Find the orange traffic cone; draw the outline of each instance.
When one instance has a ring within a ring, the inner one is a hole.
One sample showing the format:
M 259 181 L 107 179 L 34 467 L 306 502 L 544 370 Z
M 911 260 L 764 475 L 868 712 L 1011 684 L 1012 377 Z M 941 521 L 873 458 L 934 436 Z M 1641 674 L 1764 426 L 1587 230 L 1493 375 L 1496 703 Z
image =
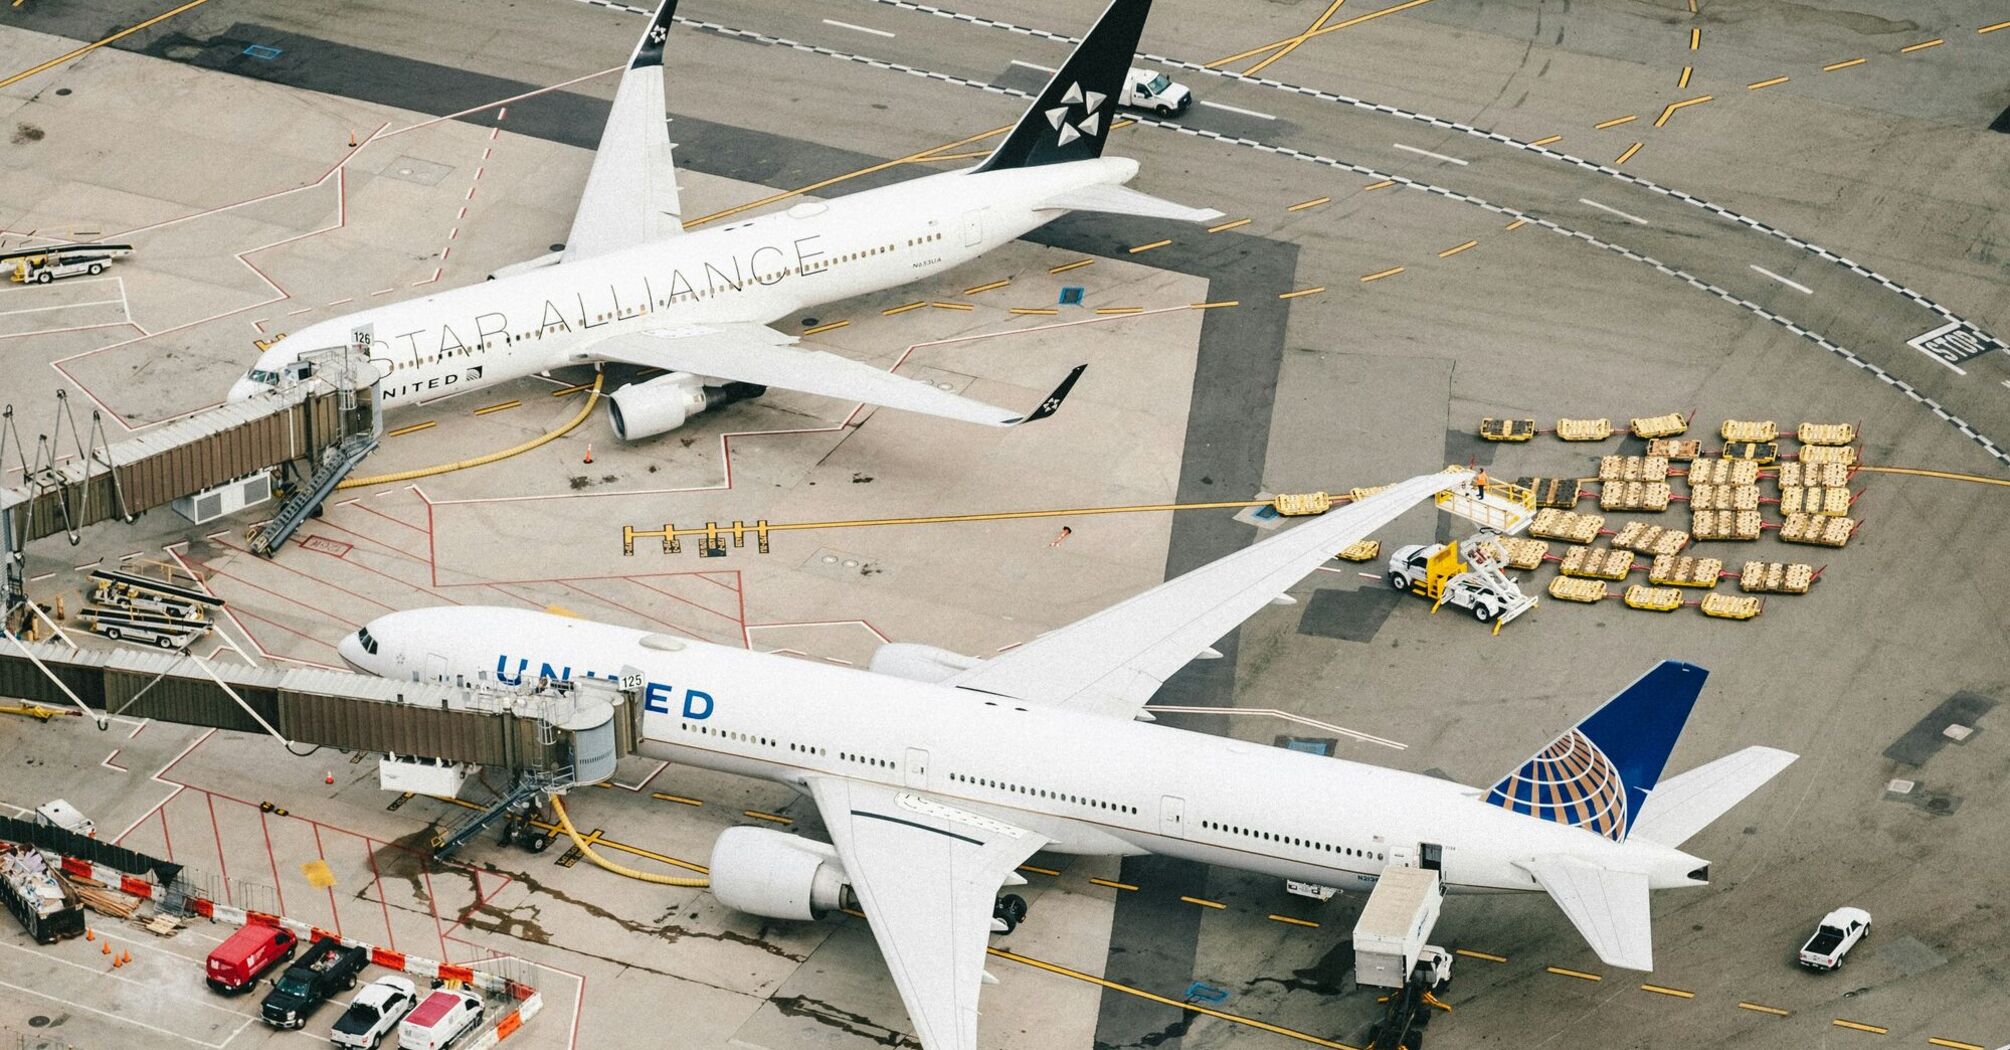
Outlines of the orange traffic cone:
M 353 129 L 349 131 L 348 144 L 349 148 L 356 148 L 359 142 Z
M 121 962 L 125 964 L 129 964 L 132 962 L 132 958 L 128 949 L 121 954 Z
M 113 957 L 112 968 L 115 969 L 122 967 L 123 963 L 121 959 L 117 957 Z
M 95 934 L 93 930 L 87 928 L 85 934 L 87 941 L 95 941 Z
M 111 955 L 111 949 L 109 943 L 107 942 L 101 944 L 101 954 L 107 955 Z
M 594 462 L 592 444 L 588 441 L 583 461 L 586 465 Z

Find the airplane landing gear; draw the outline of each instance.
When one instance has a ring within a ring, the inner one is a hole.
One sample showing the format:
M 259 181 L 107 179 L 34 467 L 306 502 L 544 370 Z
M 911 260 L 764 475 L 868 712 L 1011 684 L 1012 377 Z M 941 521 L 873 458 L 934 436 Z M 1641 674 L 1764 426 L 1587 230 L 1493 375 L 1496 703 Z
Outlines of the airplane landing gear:
M 1028 905 L 1024 898 L 1016 894 L 1005 894 L 997 899 L 994 909 L 994 920 L 1003 923 L 1004 929 L 998 932 L 1009 934 L 1022 922 L 1028 912 Z

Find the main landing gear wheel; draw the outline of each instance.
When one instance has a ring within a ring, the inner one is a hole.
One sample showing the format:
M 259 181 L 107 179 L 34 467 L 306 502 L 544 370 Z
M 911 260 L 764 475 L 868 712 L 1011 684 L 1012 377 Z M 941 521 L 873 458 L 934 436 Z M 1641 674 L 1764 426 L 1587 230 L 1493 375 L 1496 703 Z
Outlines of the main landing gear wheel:
M 1015 894 L 1007 894 L 998 898 L 994 908 L 994 917 L 1004 922 L 1006 929 L 1002 932 L 1010 934 L 1022 922 L 1028 912 L 1028 905 L 1024 898 Z

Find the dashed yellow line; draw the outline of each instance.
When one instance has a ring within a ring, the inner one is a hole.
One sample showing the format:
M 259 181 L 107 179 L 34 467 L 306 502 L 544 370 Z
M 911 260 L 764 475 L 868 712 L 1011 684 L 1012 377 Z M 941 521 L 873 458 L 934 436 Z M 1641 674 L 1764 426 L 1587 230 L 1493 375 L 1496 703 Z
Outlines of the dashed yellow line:
M 1232 220 L 1207 228 L 1206 232 L 1211 234 L 1238 228 L 1250 224 L 1252 220 L 1248 218 L 1241 218 Z
M 1652 984 L 1642 984 L 1638 987 L 1643 991 L 1666 996 L 1685 999 L 1695 999 L 1696 992 Z
M 1268 52 L 1288 50 L 1309 39 L 1348 28 L 1375 19 L 1420 6 L 1431 0 L 1405 0 L 1405 2 L 1336 23 L 1320 26 L 1312 30 L 1260 46 L 1208 63 L 1206 67 L 1211 69 Z
M 1134 246 L 1127 249 L 1128 254 L 1136 254 L 1171 245 L 1174 240 L 1167 238 L 1145 244 Z
M 2010 21 L 2006 21 L 1978 28 L 1977 34 L 1986 34 L 2006 29 L 2010 29 Z
M 968 295 L 973 295 L 1007 286 L 1011 283 L 1011 278 L 1006 278 L 964 289 L 963 294 Z
M 1674 113 L 1682 109 L 1712 101 L 1714 95 L 1702 95 L 1669 103 L 1655 121 L 1653 126 L 1657 128 L 1664 127 Z
M 1871 1034 L 1886 1035 L 1889 1030 L 1884 1027 L 1838 1018 L 1832 1020 L 1832 1026 Z
M 1184 902 L 1217 910 L 1225 910 L 1228 906 L 1221 902 L 1183 895 L 1179 899 Z
M 839 320 L 818 325 L 805 330 L 802 334 L 806 336 L 819 334 L 843 328 L 849 326 L 850 320 Z
M 1363 283 L 1368 283 L 1401 274 L 1406 270 L 1404 266 L 1396 266 L 1384 270 L 1364 275 L 1359 279 Z
M 1018 954 L 1002 948 L 986 947 L 989 956 L 1016 962 L 1051 973 L 1181 1010 L 1240 1025 L 1332 1050 L 1356 1050 L 1347 1044 L 1326 1039 L 1301 1031 L 1218 1010 L 1192 1002 L 1176 1000 L 1080 971 Z
M 1686 89 L 1689 85 L 1693 72 L 1693 67 L 1685 64 L 1678 79 L 1678 89 Z
M 0 82 L 0 88 L 8 87 L 20 81 L 69 62 L 92 51 L 208 2 L 208 0 L 190 0 L 190 1 L 161 14 L 73 50 L 53 59 L 8 77 Z
M 1482 960 L 1499 964 L 1504 964 L 1508 962 L 1507 957 L 1491 953 L 1468 949 L 1460 948 L 1454 950 L 1454 954 L 1464 957 Z
M 1296 212 L 1319 206 L 1330 202 L 1332 198 L 1328 195 L 1297 203 L 1287 207 L 1287 212 Z
M 594 385 L 591 383 L 582 383 L 561 388 L 552 392 L 551 396 L 555 398 L 568 396 L 575 393 L 589 389 Z
M 1530 145 L 1536 147 L 1540 147 L 1550 145 L 1562 141 L 1563 136 L 1558 134 L 1532 141 Z
M 1440 259 L 1448 258 L 1477 246 L 1478 240 L 1471 240 L 1436 253 Z
M 899 306 L 882 309 L 883 316 L 893 316 L 924 308 L 928 305 L 927 301 L 915 301 Z
M 743 815 L 752 819 L 785 825 L 793 825 L 793 819 L 785 816 L 752 810 L 745 810 Z
M 1789 1010 L 1741 1000 L 1736 1006 L 1740 1009 L 1784 1018 L 1792 1014 Z
M 1603 130 L 1622 125 L 1632 122 L 1638 119 L 1637 114 L 1612 119 L 1595 124 L 1594 129 L 1599 130 Z
M 1326 286 L 1317 286 L 1300 289 L 1279 294 L 1278 298 L 1286 300 L 1326 292 Z
M 521 407 L 522 403 L 520 399 L 511 400 L 476 409 L 471 414 L 479 416 Z
M 1059 314 L 1059 310 L 1054 308 L 1024 308 L 1015 307 L 1007 309 L 1009 314 L 1020 315 L 1055 316 Z
M 1189 308 L 1203 310 L 1235 307 L 1240 305 L 1240 300 L 1226 300 L 1222 301 L 1202 302 L 1189 304 Z
M 386 432 L 385 437 L 398 437 L 430 429 L 437 425 L 436 421 L 429 420 L 424 422 L 403 427 Z
M 932 308 L 955 311 L 970 311 L 974 310 L 973 304 L 950 301 L 931 301 L 927 304 Z
M 1899 53 L 1908 54 L 1945 44 L 1944 38 L 1936 38 L 1918 43 L 1901 48 Z
M 1144 312 L 1144 307 L 1139 306 L 1098 307 L 1095 311 L 1098 315 L 1115 315 L 1136 314 Z
M 1981 1045 L 1939 1037 L 1928 1037 L 1927 1043 L 1933 1046 L 1947 1048 L 1947 1050 L 1987 1050 Z
M 1096 261 L 1092 258 L 1074 261 L 1049 268 L 1049 274 L 1059 274 L 1092 265 Z
M 1591 982 L 1602 982 L 1602 975 L 1554 966 L 1546 966 L 1545 971 L 1552 974 L 1570 977 Z
M 1307 928 L 1317 929 L 1322 925 L 1318 922 L 1296 918 L 1273 913 L 1266 917 L 1272 921 Z
M 1700 46 L 1700 28 L 1693 27 L 1690 29 L 1689 44 L 1689 50 L 1693 52 L 1698 50 Z
M 1643 143 L 1636 141 L 1616 159 L 1615 164 L 1622 165 L 1638 153 L 1643 148 Z
M 1364 191 L 1373 191 L 1397 185 L 1393 179 L 1384 179 L 1363 187 Z
M 1789 81 L 1790 77 L 1784 75 L 1748 84 L 1748 90 L 1756 90 L 1778 85 Z
M 1061 874 L 1058 870 L 1027 864 L 1023 864 L 1018 866 L 1018 870 L 1025 871 L 1052 877 L 1057 877 Z
M 1867 62 L 1867 58 L 1860 57 L 1852 59 L 1833 63 L 1821 67 L 1824 72 L 1830 72 L 1862 65 Z
M 1503 230 L 1510 231 L 1518 229 L 1527 224 L 1529 220 L 1524 217 L 1519 217 L 1505 226 Z
M 651 797 L 660 800 L 673 802 L 693 807 L 702 807 L 703 803 L 701 800 L 680 796 L 663 793 L 652 793 Z
M 1140 888 L 1136 885 L 1109 880 L 1097 877 L 1092 877 L 1088 880 L 1091 884 L 1133 893 Z

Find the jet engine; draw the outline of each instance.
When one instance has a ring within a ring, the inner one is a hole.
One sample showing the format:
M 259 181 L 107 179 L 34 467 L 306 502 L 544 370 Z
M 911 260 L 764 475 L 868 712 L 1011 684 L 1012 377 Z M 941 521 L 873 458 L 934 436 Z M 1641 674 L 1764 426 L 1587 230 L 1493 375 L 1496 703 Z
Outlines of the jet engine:
M 675 429 L 697 414 L 735 402 L 762 396 L 766 387 L 738 382 L 706 386 L 704 378 L 693 374 L 673 372 L 644 382 L 622 386 L 607 396 L 610 420 L 618 437 L 625 441 L 643 440 Z
M 732 827 L 720 833 L 711 855 L 709 874 L 712 894 L 721 903 L 739 912 L 771 918 L 808 921 L 834 910 L 857 906 L 847 879 L 833 847 L 785 833 L 760 828 Z
M 872 672 L 928 683 L 942 682 L 981 663 L 980 659 L 931 646 L 913 643 L 886 643 L 877 648 L 870 659 L 869 668 Z

